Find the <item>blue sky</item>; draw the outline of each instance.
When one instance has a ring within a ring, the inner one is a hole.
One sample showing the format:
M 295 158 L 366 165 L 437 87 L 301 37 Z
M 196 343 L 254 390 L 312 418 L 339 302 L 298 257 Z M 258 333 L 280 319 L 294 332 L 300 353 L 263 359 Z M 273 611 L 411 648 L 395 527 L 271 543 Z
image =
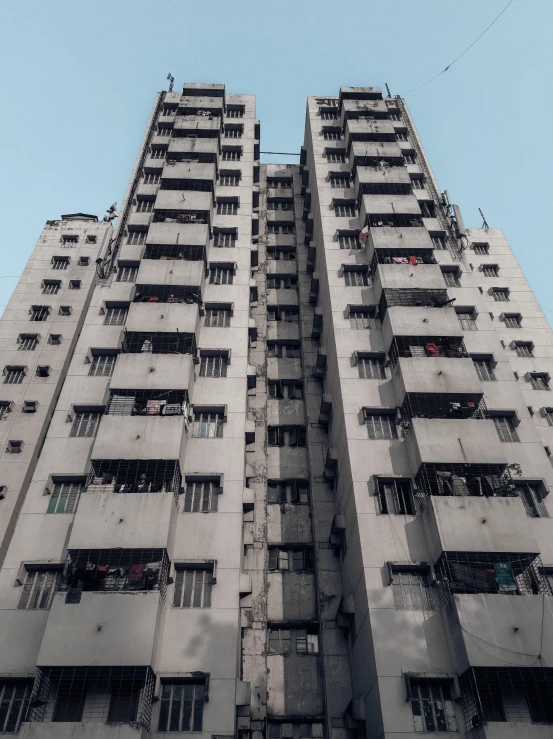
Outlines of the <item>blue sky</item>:
M 468 46 L 504 7 L 508 0 L 396 0 L 392 2 L 365 0 L 281 0 L 277 3 L 248 0 L 193 2 L 182 0 L 97 0 L 87 3 L 77 0 L 23 0 L 3 5 L 0 51 L 0 123 L 2 174 L 0 181 L 0 304 L 6 304 L 19 276 L 46 220 L 75 210 L 100 214 L 114 201 L 121 202 L 156 90 L 166 89 L 168 71 L 176 77 L 175 90 L 185 81 L 225 82 L 228 92 L 256 94 L 263 150 L 299 151 L 303 136 L 306 96 L 337 94 L 340 86 L 390 85 L 393 94 L 402 94 L 436 74 Z M 435 82 L 406 97 L 439 183 L 461 207 L 466 226 L 481 226 L 477 208 L 481 206 L 491 227 L 503 228 L 541 304 L 553 311 L 550 207 L 552 196 L 553 51 L 550 36 L 553 25 L 552 0 L 517 0 L 468 54 Z

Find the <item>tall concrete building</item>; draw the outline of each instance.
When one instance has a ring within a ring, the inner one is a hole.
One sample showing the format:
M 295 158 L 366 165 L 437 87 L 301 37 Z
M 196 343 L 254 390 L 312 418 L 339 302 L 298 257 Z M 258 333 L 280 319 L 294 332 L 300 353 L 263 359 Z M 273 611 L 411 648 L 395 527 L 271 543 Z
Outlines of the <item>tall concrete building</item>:
M 229 95 L 222 84 L 185 84 L 182 92 L 157 95 L 115 228 L 91 215 L 73 214 L 48 222 L 0 323 L 4 383 L 0 401 L 0 557 L 0 731 L 32 739 L 142 739 L 194 733 L 208 739 L 359 739 L 442 733 L 490 739 L 544 739 L 553 736 L 553 541 L 547 496 L 551 487 L 553 334 L 501 231 L 465 228 L 459 208 L 440 192 L 405 103 L 374 88 L 341 88 L 338 97 L 308 98 L 305 137 L 298 165 L 260 165 L 260 128 L 252 95 Z

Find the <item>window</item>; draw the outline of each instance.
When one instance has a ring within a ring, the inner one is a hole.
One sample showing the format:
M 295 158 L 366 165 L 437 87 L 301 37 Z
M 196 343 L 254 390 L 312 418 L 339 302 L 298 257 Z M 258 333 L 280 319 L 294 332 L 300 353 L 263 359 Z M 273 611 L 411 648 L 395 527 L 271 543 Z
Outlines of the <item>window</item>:
M 449 287 L 461 287 L 458 270 L 453 270 L 449 269 L 447 270 L 442 270 L 442 274 L 444 279 L 445 284 Z
M 24 400 L 21 409 L 23 413 L 35 413 L 38 408 L 38 401 L 28 400 Z
M 368 286 L 369 284 L 368 273 L 366 269 L 344 269 L 344 278 L 346 286 Z
M 104 325 L 123 325 L 126 321 L 128 310 L 128 306 L 120 306 L 108 307 L 105 314 Z
M 50 497 L 47 513 L 74 513 L 81 493 L 84 489 L 84 481 L 66 481 L 64 482 L 58 482 L 54 483 L 53 490 Z
M 240 173 L 226 170 L 222 170 L 220 173 L 219 186 L 238 186 L 240 181 Z
M 404 161 L 406 165 L 412 164 L 416 164 L 416 156 L 415 152 L 410 153 L 404 152 Z
M 4 384 L 21 384 L 26 374 L 26 368 L 23 366 L 13 366 L 9 365 L 4 368 Z
M 79 256 L 78 265 L 81 266 L 88 266 L 90 262 L 90 258 L 85 256 L 81 256 L 80 258 Z
M 303 385 L 302 381 L 297 380 L 268 380 L 268 394 L 270 398 L 277 399 L 303 399 Z
M 289 358 L 300 358 L 300 344 L 268 342 L 267 348 L 268 352 L 268 357 Z
M 175 584 L 173 602 L 173 607 L 184 608 L 211 608 L 211 596 L 213 580 L 213 567 L 198 567 L 177 568 L 175 574 Z
M 482 265 L 482 272 L 484 276 L 489 277 L 494 277 L 498 276 L 499 272 L 499 269 L 497 265 Z
M 551 388 L 549 382 L 549 373 L 530 373 L 530 382 L 533 389 L 538 390 L 550 390 Z
M 205 683 L 174 683 L 164 682 L 161 686 L 160 715 L 157 730 L 161 732 L 201 732 L 205 697 Z
M 517 356 L 522 357 L 533 357 L 533 342 L 516 342 L 515 349 Z
M 456 310 L 457 317 L 463 330 L 478 330 L 474 310 L 466 310 Z
M 293 275 L 289 276 L 282 276 L 269 275 L 267 278 L 267 289 L 286 289 L 295 288 L 297 284 L 297 277 Z
M 374 308 L 370 306 L 356 306 L 354 307 L 349 307 L 348 315 L 350 322 L 350 327 L 355 330 L 368 329 L 372 329 L 378 326 Z
M 162 114 L 164 116 L 175 116 L 177 112 L 177 107 L 165 106 L 164 107 Z
M 234 268 L 233 266 L 210 266 L 210 284 L 233 284 Z
M 224 353 L 206 356 L 201 356 L 200 363 L 200 377 L 205 377 L 218 378 L 227 376 L 228 354 Z
M 72 307 L 70 306 L 62 305 L 64 306 L 60 306 L 58 313 L 61 316 L 70 316 L 72 312 Z
M 227 147 L 223 147 L 222 156 L 222 161 L 239 161 L 241 158 L 241 150 L 234 148 Z
M 393 440 L 398 438 L 395 415 L 383 413 L 373 412 L 365 412 L 365 419 L 367 427 L 369 440 Z
M 504 317 L 505 326 L 509 328 L 520 328 L 522 327 L 520 314 L 505 314 Z
M 341 138 L 341 131 L 338 129 L 326 129 L 328 130 L 323 130 L 323 138 L 326 140 L 340 140 Z
M 494 416 L 493 419 L 499 438 L 501 442 L 518 442 L 519 440 L 513 421 L 512 415 L 506 415 L 504 416 Z
M 267 225 L 268 229 L 268 233 L 273 234 L 289 234 L 294 233 L 295 228 L 293 223 L 288 223 L 268 222 Z
M 135 282 L 137 276 L 138 270 L 138 265 L 124 265 L 120 264 L 119 267 L 117 277 L 117 282 Z
M 48 366 L 42 366 L 38 365 L 36 371 L 36 375 L 39 377 L 48 377 L 50 374 L 50 367 Z
M 477 255 L 487 255 L 489 252 L 489 244 L 485 243 L 475 243 L 471 246 L 473 246 L 474 253 Z
M 268 721 L 268 739 L 322 739 L 324 735 L 323 723 L 314 723 L 284 722 Z
M 492 365 L 490 360 L 486 359 L 472 359 L 478 376 L 481 381 L 495 381 L 496 379 L 494 374 Z
M 241 138 L 243 134 L 243 126 L 230 126 L 226 125 L 224 128 L 224 136 L 227 138 Z
M 280 627 L 269 627 L 268 632 L 268 647 L 270 652 L 275 653 L 300 653 L 319 654 L 319 644 L 318 633 L 314 632 L 311 627 L 308 629 Z
M 384 364 L 384 359 L 379 357 L 372 357 L 366 356 L 364 357 L 358 357 L 357 364 L 360 378 L 367 379 L 386 379 L 386 372 Z
M 162 137 L 167 136 L 171 136 L 172 132 L 172 127 L 165 127 L 159 126 L 157 131 L 157 135 Z
M 152 212 L 153 210 L 154 201 L 149 199 L 137 198 L 136 212 Z
M 422 732 L 452 732 L 458 729 L 451 689 L 451 680 L 417 679 L 409 678 L 410 696 L 415 731 Z
M 338 120 L 338 116 L 337 113 L 333 112 L 321 111 L 320 113 L 322 121 L 323 120 Z
M 214 235 L 214 247 L 217 248 L 224 248 L 222 247 L 230 248 L 234 247 L 236 242 L 236 232 L 232 231 L 232 232 L 217 231 Z
M 89 376 L 111 376 L 115 365 L 116 359 L 117 358 L 115 354 L 102 354 L 101 353 L 93 355 L 91 365 L 89 371 Z
M 216 480 L 205 480 L 187 477 L 184 498 L 184 503 L 183 512 L 201 513 L 216 512 L 218 507 L 218 497 L 221 493 L 221 489 L 219 485 L 219 478 Z
M 309 487 L 308 483 L 300 480 L 268 480 L 268 495 L 267 499 L 269 504 L 309 504 Z
M 156 159 L 165 159 L 167 150 L 164 148 L 152 148 L 151 153 L 151 158 Z
M 288 249 L 282 248 L 273 248 L 269 247 L 267 251 L 267 258 L 270 260 L 281 261 L 279 260 L 288 261 L 295 260 L 296 256 L 296 251 L 292 248 Z
M 397 610 L 433 610 L 433 603 L 428 582 L 428 567 L 423 570 L 419 568 L 409 567 L 404 568 L 392 565 L 391 570 L 392 585 L 394 598 L 394 605 Z
M 69 257 L 62 257 L 54 256 L 52 259 L 52 269 L 57 270 L 66 270 L 69 265 L 70 260 Z
M 288 200 L 273 198 L 267 198 L 267 209 L 270 210 L 293 211 L 293 203 L 292 199 Z
M 335 215 L 339 217 L 354 217 L 356 214 L 356 207 L 354 203 L 350 204 L 339 204 L 335 205 Z
M 0 733 L 17 733 L 20 727 L 21 723 L 25 718 L 27 714 L 32 688 L 32 682 L 9 680 L 0 681 Z
M 57 590 L 61 579 L 61 572 L 54 570 L 36 570 L 27 570 L 26 577 L 18 605 L 18 609 L 24 609 L 28 610 L 37 609 L 49 609 L 54 594 Z
M 227 106 L 226 116 L 229 118 L 242 118 L 244 115 L 245 109 L 243 106 L 239 106 L 233 107 Z
M 444 250 L 447 248 L 446 243 L 444 236 L 435 234 L 430 234 L 430 236 L 434 249 L 439 250 Z
M 523 482 L 515 481 L 515 489 L 523 504 L 528 516 L 533 517 L 547 517 L 548 513 L 543 502 L 542 487 L 540 483 Z
M 358 232 L 354 232 L 356 233 L 342 234 L 339 235 L 339 243 L 340 249 L 360 250 L 364 247 L 359 240 L 359 236 Z
M 327 159 L 329 163 L 345 163 L 346 159 L 344 150 L 334 149 L 336 150 L 326 150 Z
M 62 341 L 62 335 L 60 334 L 50 334 L 48 338 L 48 343 L 52 345 L 60 345 Z
M 97 243 L 97 236 L 95 235 L 87 235 L 86 238 L 86 243 L 89 244 L 93 244 Z M 88 257 L 84 257 L 84 259 L 88 259 Z M 83 259 L 83 257 L 79 258 L 82 259 Z
M 495 301 L 500 302 L 506 302 L 510 300 L 509 295 L 509 290 L 505 288 L 494 288 L 492 291 L 492 295 Z
M 129 230 L 127 240 L 127 244 L 137 245 L 141 245 L 145 243 L 146 237 L 146 232 L 137 230 Z
M 330 175 L 330 182 L 331 188 L 344 189 L 350 189 L 350 179 L 349 175 L 346 174 L 342 175 Z
M 306 430 L 304 426 L 268 426 L 268 446 L 306 447 Z
M 292 188 L 292 179 L 288 178 L 281 178 L 267 177 L 267 188 Z
M 70 280 L 69 283 L 69 289 L 80 289 L 81 287 L 81 280 L 80 280 L 74 279 L 76 280 Z
M 32 306 L 31 310 L 30 321 L 45 321 L 48 319 L 50 311 L 50 306 Z
M 402 130 L 395 129 L 396 133 L 396 137 L 398 141 L 407 141 L 407 132 Z
M 433 218 L 436 216 L 434 203 L 431 201 L 424 201 L 420 200 L 419 204 L 421 212 L 423 218 Z
M 425 181 L 424 176 L 420 176 L 422 177 L 412 177 L 411 182 L 413 189 L 418 189 L 420 190 L 425 189 Z
M 230 327 L 231 310 L 227 308 L 226 309 L 220 308 L 206 308 L 205 319 L 204 325 L 207 327 Z
M 75 415 L 70 433 L 70 437 L 91 437 L 95 436 L 100 418 L 100 412 L 82 412 L 76 412 Z
M 269 570 L 292 571 L 313 571 L 314 567 L 313 548 L 295 548 L 297 549 L 278 547 L 269 547 Z
M 236 215 L 238 211 L 238 203 L 235 201 L 221 201 L 219 200 L 217 204 L 217 214 L 222 215 Z
M 160 176 L 161 176 L 159 172 L 145 172 L 144 175 L 144 184 L 158 184 L 160 180 Z
M 12 404 L 8 401 L 0 401 L 0 421 L 6 419 L 11 411 Z
M 20 334 L 18 338 L 18 350 L 23 351 L 29 350 L 33 350 L 37 347 L 39 339 L 38 334 Z
M 208 411 L 204 412 L 195 412 L 192 433 L 192 438 L 223 438 L 224 419 L 222 413 L 215 411 L 211 412 Z
M 297 307 L 293 306 L 267 306 L 267 321 L 286 322 L 298 322 L 299 318 L 299 311 Z
M 62 241 L 63 245 L 67 245 L 70 246 L 74 245 L 78 243 L 79 237 L 76 235 L 63 235 L 62 237 Z
M 24 444 L 24 442 L 20 440 L 9 440 L 7 443 L 6 452 L 13 454 L 18 454 L 22 452 Z
M 389 480 L 383 479 L 377 479 L 377 495 L 381 514 L 387 514 L 394 513 L 398 515 L 415 515 L 415 509 L 413 497 L 411 480 L 405 479 L 394 478 Z

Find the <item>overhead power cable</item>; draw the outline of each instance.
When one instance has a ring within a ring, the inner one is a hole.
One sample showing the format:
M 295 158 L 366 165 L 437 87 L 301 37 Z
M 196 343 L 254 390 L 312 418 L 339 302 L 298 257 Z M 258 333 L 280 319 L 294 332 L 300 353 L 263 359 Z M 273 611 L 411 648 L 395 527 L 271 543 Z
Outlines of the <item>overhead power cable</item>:
M 510 0 L 506 6 L 503 9 L 477 38 L 457 57 L 451 62 L 441 71 L 437 74 L 422 84 L 402 94 L 402 97 L 418 90 L 424 87 L 446 72 L 471 49 L 487 32 L 497 21 L 514 1 L 515 0 Z

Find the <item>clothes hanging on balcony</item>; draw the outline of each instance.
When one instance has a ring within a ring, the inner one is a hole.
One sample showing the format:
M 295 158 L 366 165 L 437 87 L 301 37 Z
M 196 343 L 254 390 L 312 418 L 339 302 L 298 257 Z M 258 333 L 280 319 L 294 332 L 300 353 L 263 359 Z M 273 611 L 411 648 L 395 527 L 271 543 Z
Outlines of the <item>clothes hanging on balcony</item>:
M 409 264 L 409 259 L 406 257 L 392 257 L 392 263 L 395 264 Z
M 415 266 L 419 263 L 417 257 L 415 256 L 409 256 L 409 264 Z

